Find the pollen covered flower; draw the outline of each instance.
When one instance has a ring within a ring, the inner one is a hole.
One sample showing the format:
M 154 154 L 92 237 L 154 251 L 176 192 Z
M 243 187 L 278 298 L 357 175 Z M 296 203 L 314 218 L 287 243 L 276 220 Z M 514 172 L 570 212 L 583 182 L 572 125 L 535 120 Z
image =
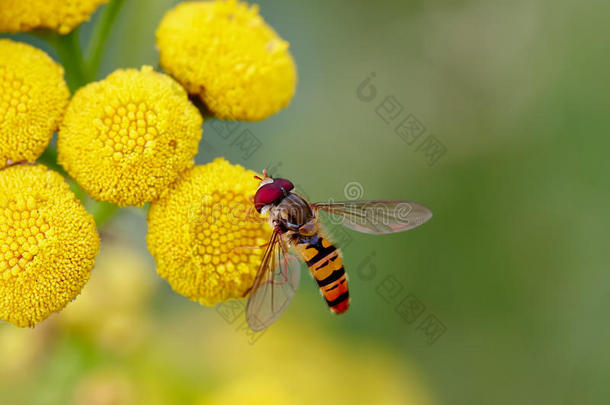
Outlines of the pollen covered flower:
M 225 1 L 183 2 L 165 14 L 156 33 L 161 66 L 186 87 L 190 93 L 196 94 L 218 118 L 238 120 L 262 120 L 288 105 L 295 91 L 297 74 L 295 65 L 288 49 L 289 45 L 258 15 L 258 6 L 252 6 L 232 0 Z
M 202 117 L 196 107 L 191 104 L 184 89 L 175 81 L 167 75 L 153 71 L 151 67 L 145 66 L 141 70 L 129 69 L 116 71 L 103 80 L 89 84 L 77 91 L 69 105 L 58 135 L 58 161 L 89 195 L 98 200 L 106 201 L 121 205 L 142 205 L 159 197 L 178 176 L 179 172 L 192 166 L 201 136 Z
M 48 317 L 51 313 L 61 310 L 78 295 L 87 281 L 99 248 L 99 239 L 93 219 L 75 197 L 61 176 L 42 165 L 15 165 L 0 170 L 0 318 L 21 327 L 32 326 Z
M 67 34 L 84 21 L 88 20 L 90 16 L 100 4 L 107 2 L 109 0 L 26 0 L 2 0 L 0 3 L 0 32 L 18 32 L 31 31 L 37 29 L 50 29 L 58 32 L 62 34 Z
M 158 274 L 167 280 L 176 292 L 205 305 L 211 305 L 233 298 L 241 298 L 252 285 L 265 250 L 259 247 L 270 240 L 271 230 L 266 221 L 256 215 L 250 198 L 260 183 L 254 178 L 255 173 L 237 165 L 233 165 L 220 157 L 211 163 L 196 167 L 185 173 L 181 179 L 171 186 L 172 190 L 163 198 L 151 204 L 148 216 L 148 233 L 147 238 L 149 249 L 156 261 Z
M 52 60 L 45 52 L 26 44 L 5 39 L 0 39 L 0 168 L 6 166 L 8 160 L 15 162 L 36 160 L 43 152 L 57 128 L 68 102 L 69 91 L 63 78 L 64 69 Z

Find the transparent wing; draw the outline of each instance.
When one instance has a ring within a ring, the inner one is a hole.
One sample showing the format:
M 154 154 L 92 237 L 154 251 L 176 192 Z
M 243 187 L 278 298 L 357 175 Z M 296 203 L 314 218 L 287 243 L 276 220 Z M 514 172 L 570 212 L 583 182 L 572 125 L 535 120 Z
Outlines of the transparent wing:
M 294 296 L 300 282 L 300 262 L 293 256 L 288 254 L 288 246 L 280 233 L 275 230 L 263 258 L 251 290 L 246 309 L 246 317 L 250 328 L 254 331 L 261 331 L 273 323 L 286 309 Z
M 372 234 L 383 234 L 399 232 L 409 230 L 423 224 L 432 217 L 432 212 L 423 205 L 413 202 L 402 200 L 394 200 L 390 201 L 359 201 L 316 203 L 310 204 L 315 210 L 320 209 L 329 213 L 331 223 L 341 223 L 345 226 L 360 232 Z

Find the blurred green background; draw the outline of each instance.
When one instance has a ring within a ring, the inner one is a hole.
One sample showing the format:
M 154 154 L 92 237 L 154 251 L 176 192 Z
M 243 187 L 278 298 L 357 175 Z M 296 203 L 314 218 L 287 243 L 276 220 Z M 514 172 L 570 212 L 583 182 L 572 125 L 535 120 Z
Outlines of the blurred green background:
M 345 186 L 356 181 L 364 199 L 412 199 L 431 207 L 435 217 L 424 226 L 408 233 L 376 237 L 331 229 L 343 241 L 345 266 L 350 275 L 351 309 L 342 317 L 331 316 L 310 277 L 305 274 L 295 301 L 277 324 L 260 336 L 249 336 L 241 327 L 243 319 L 218 309 L 202 307 L 176 294 L 156 274 L 145 244 L 146 220 L 137 210 L 124 210 L 105 228 L 101 257 L 83 294 L 63 312 L 31 330 L 19 330 L 7 324 L 0 325 L 0 397 L 5 404 L 131 404 L 352 403 L 375 404 L 605 404 L 610 396 L 610 360 L 609 339 L 610 276 L 608 272 L 609 187 L 608 122 L 610 103 L 609 2 L 556 0 L 472 1 L 260 1 L 261 15 L 290 43 L 299 71 L 299 87 L 290 107 L 261 123 L 242 123 L 237 131 L 250 130 L 261 146 L 245 153 L 233 136 L 225 139 L 217 122 L 207 120 L 197 162 L 203 164 L 220 155 L 254 170 L 269 168 L 271 173 L 292 179 L 311 200 L 344 199 Z M 153 33 L 163 13 L 177 2 L 162 0 L 127 0 L 112 34 L 100 78 L 120 67 L 158 66 Z M 397 124 L 411 113 L 427 130 L 412 146 L 394 132 Z M 403 107 L 400 115 L 388 124 L 378 114 L 380 105 L 390 96 Z M 432 134 L 446 151 L 433 165 L 421 143 Z M 374 100 L 363 102 L 356 89 L 373 73 Z M 47 49 L 38 39 L 23 34 L 17 37 Z M 81 28 L 84 40 L 99 14 Z

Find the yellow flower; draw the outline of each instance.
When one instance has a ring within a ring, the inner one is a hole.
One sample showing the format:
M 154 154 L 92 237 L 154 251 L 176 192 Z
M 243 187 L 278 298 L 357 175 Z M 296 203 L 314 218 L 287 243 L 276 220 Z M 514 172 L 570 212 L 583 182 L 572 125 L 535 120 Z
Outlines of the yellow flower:
M 89 17 L 99 5 L 109 0 L 25 0 L 2 0 L 0 3 L 0 32 L 18 32 L 31 31 L 37 29 L 50 29 L 58 32 L 62 34 L 66 34 L 84 21 L 89 19 Z
M 140 205 L 158 198 L 177 177 L 180 172 L 192 166 L 201 136 L 202 117 L 196 107 L 191 104 L 184 89 L 167 75 L 153 71 L 151 67 L 146 66 L 139 70 L 129 69 L 116 71 L 101 81 L 89 84 L 77 91 L 69 105 L 58 135 L 58 161 L 89 195 L 96 199 L 122 205 Z
M 156 33 L 161 66 L 186 87 L 190 93 L 196 94 L 218 118 L 238 120 L 262 120 L 288 105 L 295 91 L 296 81 L 296 67 L 288 49 L 289 45 L 259 16 L 257 6 L 248 7 L 246 3 L 231 0 L 211 2 L 184 2 L 168 12 L 161 22 Z
M 62 309 L 77 296 L 89 278 L 89 274 L 99 249 L 99 239 L 93 219 L 75 197 L 61 176 L 42 165 L 14 165 L 0 171 L 0 318 L 21 327 L 31 326 L 43 320 L 52 313 Z
M 0 357 L 2 360 L 0 363 L 0 384 L 5 399 L 12 396 L 7 391 L 7 387 L 15 387 L 35 374 L 39 368 L 41 363 L 45 361 L 54 342 L 56 326 L 52 321 L 38 325 L 36 328 L 16 328 L 11 325 L 0 322 Z
M 212 305 L 229 299 L 242 297 L 253 283 L 264 249 L 255 248 L 269 241 L 272 232 L 266 222 L 259 217 L 251 217 L 253 205 L 250 199 L 259 183 L 254 177 L 255 173 L 237 165 L 233 165 L 220 157 L 211 163 L 195 167 L 174 184 L 167 196 L 151 204 L 148 216 L 148 233 L 147 238 L 149 249 L 156 261 L 158 274 L 167 280 L 176 292 L 205 305 Z
M 308 403 L 295 398 L 293 392 L 288 392 L 282 385 L 276 384 L 270 384 L 268 376 L 262 377 L 256 374 L 243 378 L 231 379 L 226 384 L 217 389 L 211 397 L 200 401 L 200 405 L 240 405 L 244 404 L 253 405 L 299 405 Z M 277 375 L 273 380 L 277 380 Z M 320 395 L 326 396 L 326 393 Z
M 8 160 L 15 162 L 36 160 L 46 148 L 62 117 L 70 94 L 63 77 L 64 70 L 42 51 L 29 45 L 0 38 L 0 168 L 6 166 Z
M 138 389 L 137 381 L 124 369 L 111 366 L 101 366 L 78 373 L 78 380 L 75 381 L 74 388 L 66 387 L 66 389 L 73 389 L 71 400 L 66 402 L 76 405 L 125 405 L 144 402 L 139 400 Z
M 126 353 L 140 347 L 149 332 L 150 316 L 147 306 L 159 280 L 152 271 L 152 266 L 145 253 L 130 246 L 120 238 L 115 241 L 105 241 L 96 260 L 95 269 L 92 273 L 90 282 L 86 285 L 77 301 L 66 308 L 57 318 L 63 328 L 90 338 L 105 349 L 115 352 Z
M 335 404 L 431 405 L 436 403 L 418 370 L 412 367 L 409 361 L 391 346 L 384 345 L 383 341 L 355 334 L 329 333 L 324 321 L 310 317 L 306 309 L 290 308 L 297 312 L 297 316 L 275 324 L 271 330 L 254 337 L 242 320 L 237 318 L 230 326 L 217 314 L 211 315 L 218 319 L 218 328 L 202 327 L 199 333 L 194 333 L 197 338 L 187 343 L 189 359 L 193 357 L 213 372 L 212 378 L 219 382 L 213 388 L 212 395 L 206 395 L 199 403 L 203 405 L 270 404 L 278 403 L 262 381 L 273 381 L 272 388 L 277 387 L 279 399 L 289 394 L 290 399 L 278 402 L 291 405 L 320 403 Z M 231 356 L 218 348 L 230 348 Z M 245 397 L 244 393 L 251 393 L 250 399 Z M 307 286 L 313 288 L 315 283 Z

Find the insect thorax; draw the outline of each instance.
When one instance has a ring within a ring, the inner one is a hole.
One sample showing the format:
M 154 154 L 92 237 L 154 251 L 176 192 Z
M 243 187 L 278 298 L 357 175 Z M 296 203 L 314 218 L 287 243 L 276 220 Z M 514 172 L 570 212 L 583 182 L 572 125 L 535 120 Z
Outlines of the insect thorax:
M 293 193 L 288 193 L 280 202 L 270 208 L 269 213 L 269 218 L 272 226 L 279 225 L 284 232 L 295 232 L 302 228 L 304 228 L 311 232 L 317 223 L 313 211 L 308 202 L 298 195 Z

